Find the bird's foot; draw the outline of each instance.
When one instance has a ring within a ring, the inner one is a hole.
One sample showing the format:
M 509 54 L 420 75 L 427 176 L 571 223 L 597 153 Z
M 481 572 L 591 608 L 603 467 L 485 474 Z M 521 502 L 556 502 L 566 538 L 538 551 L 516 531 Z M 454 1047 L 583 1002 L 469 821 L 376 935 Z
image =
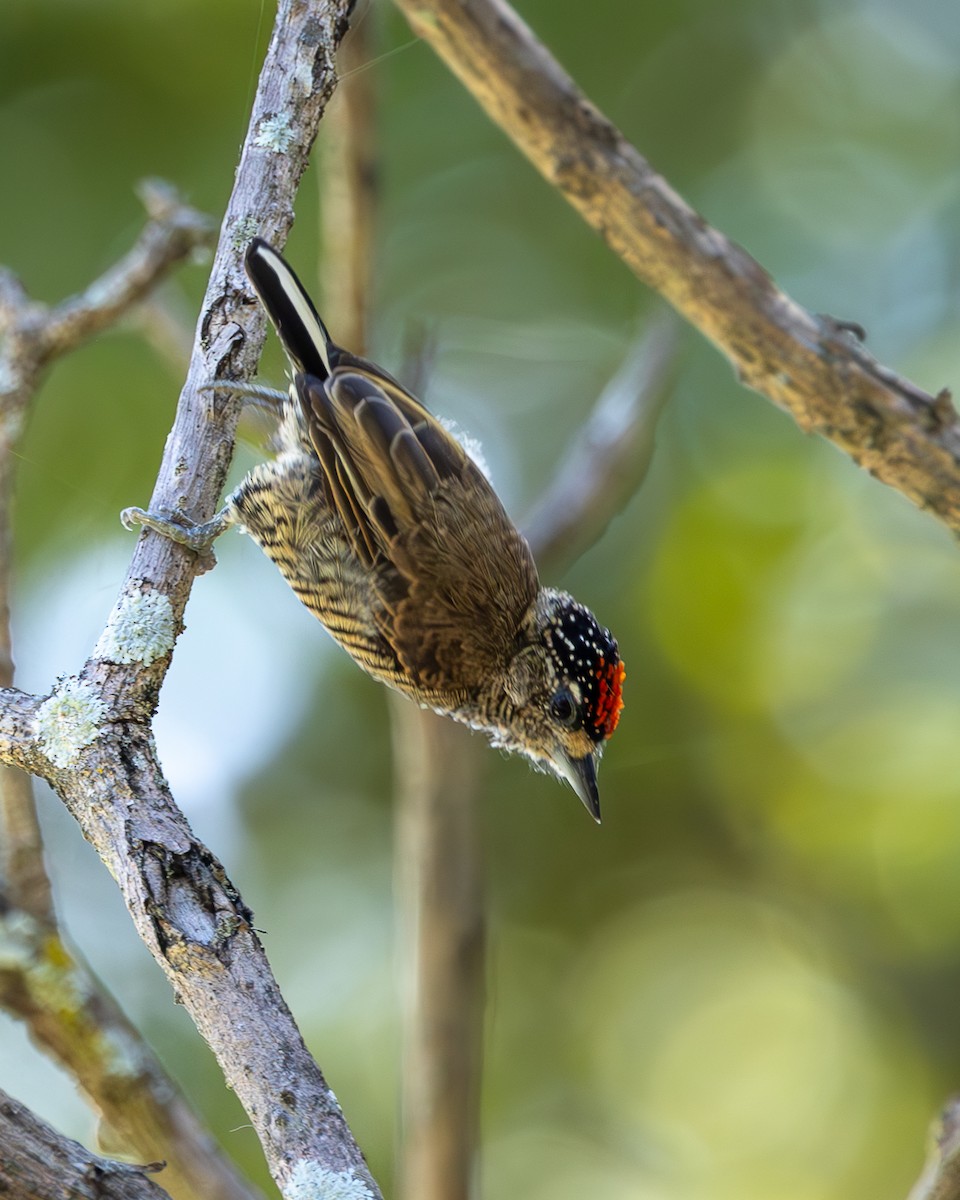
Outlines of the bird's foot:
M 254 407 L 272 413 L 282 411 L 290 396 L 289 391 L 270 388 L 256 383 L 234 382 L 219 380 L 200 385 L 197 391 L 206 392 L 231 392 L 241 396 Z
M 138 526 L 154 531 L 181 545 L 185 546 L 200 555 L 209 555 L 213 542 L 234 522 L 229 509 L 223 509 L 207 522 L 199 524 L 188 524 L 182 516 L 165 512 L 150 512 L 137 507 L 128 507 L 121 512 L 121 523 L 131 532 Z

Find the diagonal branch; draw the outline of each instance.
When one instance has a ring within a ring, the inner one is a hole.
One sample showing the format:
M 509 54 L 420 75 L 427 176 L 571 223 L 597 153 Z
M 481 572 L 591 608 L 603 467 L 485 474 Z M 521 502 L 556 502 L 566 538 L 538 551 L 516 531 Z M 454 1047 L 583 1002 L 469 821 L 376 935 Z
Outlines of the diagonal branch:
M 215 1145 L 145 1042 L 101 983 L 62 938 L 51 896 L 30 777 L 13 766 L 0 767 L 0 937 L 5 948 L 0 966 L 0 1005 L 24 1022 L 33 1040 L 72 1075 L 99 1113 L 101 1133 L 113 1147 L 140 1160 L 165 1159 L 164 1185 L 179 1197 L 202 1197 L 206 1200 L 252 1200 L 257 1195 Z M 8 600 L 11 560 L 10 513 L 18 430 L 45 367 L 121 316 L 190 252 L 213 241 L 213 226 L 207 217 L 182 203 L 170 187 L 154 181 L 140 188 L 150 220 L 131 250 L 100 279 L 79 295 L 51 308 L 31 301 L 10 274 L 4 277 L 2 314 L 7 333 L 0 355 L 0 377 L 5 382 L 0 424 L 0 686 L 11 686 L 13 669 Z
M 169 1200 L 168 1193 L 146 1176 L 146 1171 L 159 1169 L 163 1164 L 153 1164 L 149 1167 L 137 1167 L 105 1159 L 92 1154 L 79 1144 L 60 1135 L 12 1098 L 0 1091 L 0 1191 L 6 1200 L 60 1200 L 68 1196 L 73 1200 Z
M 160 769 L 149 725 L 192 580 L 205 565 L 191 553 L 148 531 L 137 544 L 121 595 L 82 677 L 61 681 L 45 702 L 8 689 L 0 692 L 0 759 L 48 778 L 117 881 L 138 930 L 221 1065 L 226 1080 L 247 1110 L 276 1182 L 286 1196 L 343 1195 L 355 1200 L 377 1200 L 380 1194 L 339 1109 L 279 992 L 245 906 L 214 855 L 197 841 L 174 803 Z M 211 399 L 199 387 L 223 376 L 243 379 L 253 371 L 262 343 L 265 321 L 241 269 L 239 251 L 256 232 L 282 245 L 292 222 L 293 201 L 322 112 L 335 84 L 333 53 L 345 30 L 351 0 L 305 5 L 298 0 L 281 0 L 196 334 L 188 375 L 150 506 L 199 519 L 211 513 L 224 483 L 238 415 L 237 397 Z
M 850 334 L 831 319 L 809 313 L 783 292 L 748 253 L 705 222 L 595 108 L 504 0 L 395 0 L 417 34 L 430 44 L 493 119 L 640 279 L 657 290 L 728 357 L 742 381 L 790 413 L 804 432 L 817 432 L 830 439 L 870 473 L 934 514 L 955 531 L 960 531 L 960 426 L 947 391 L 933 396 L 876 361 Z

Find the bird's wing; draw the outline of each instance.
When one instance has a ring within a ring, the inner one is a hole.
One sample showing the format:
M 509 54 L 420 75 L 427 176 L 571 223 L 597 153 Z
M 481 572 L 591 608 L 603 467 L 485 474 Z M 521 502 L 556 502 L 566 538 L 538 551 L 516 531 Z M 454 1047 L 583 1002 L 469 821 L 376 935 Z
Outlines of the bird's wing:
M 428 687 L 475 687 L 488 671 L 503 667 L 514 651 L 520 622 L 537 594 L 538 578 L 529 548 L 506 513 L 488 481 L 457 440 L 421 404 L 388 375 L 365 361 L 351 358 L 351 365 L 335 368 L 327 380 L 299 374 L 294 381 L 316 452 L 324 469 L 330 495 L 357 556 L 375 576 L 384 608 L 382 631 L 405 671 Z

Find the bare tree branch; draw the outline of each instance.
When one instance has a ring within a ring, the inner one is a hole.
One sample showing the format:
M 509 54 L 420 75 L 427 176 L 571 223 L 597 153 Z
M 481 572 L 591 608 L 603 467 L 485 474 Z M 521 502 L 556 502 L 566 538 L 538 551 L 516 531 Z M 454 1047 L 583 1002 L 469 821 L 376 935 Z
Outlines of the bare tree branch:
M 400 1200 L 467 1200 L 476 1184 L 482 1078 L 486 955 L 485 878 L 481 836 L 476 809 L 484 772 L 483 747 L 477 738 L 431 711 L 417 708 L 391 694 L 390 707 L 394 749 L 396 805 L 394 863 L 402 1005 L 401 1130 L 397 1175 Z M 416 395 L 425 395 L 435 347 L 430 332 L 421 325 L 409 330 L 402 378 Z
M 469 731 L 430 712 L 421 711 L 400 697 L 390 697 L 398 795 L 395 872 L 401 922 L 404 1017 L 402 1068 L 402 1149 L 397 1193 L 405 1200 L 465 1200 L 472 1192 L 478 1136 L 485 990 L 485 924 L 482 837 L 475 817 L 482 767 L 477 759 L 484 747 Z
M 140 196 L 151 219 L 130 251 L 84 292 L 52 307 L 29 301 L 21 284 L 9 271 L 0 271 L 0 335 L 5 335 L 4 372 L 0 379 L 0 398 L 5 425 L 16 415 L 21 395 L 28 400 L 36 386 L 38 373 L 53 359 L 72 350 L 115 321 L 137 301 L 145 297 L 163 275 L 198 247 L 211 244 L 213 232 L 209 218 L 183 203 L 172 188 L 161 181 L 152 180 L 140 185 Z
M 960 429 L 948 391 L 933 396 L 876 361 L 841 324 L 808 312 L 780 290 L 762 267 L 741 248 L 705 222 L 595 108 L 504 0 L 395 0 L 417 34 L 430 44 L 494 120 L 641 280 L 657 290 L 728 357 L 741 380 L 792 414 L 801 429 L 828 437 L 867 470 L 956 531 L 960 530 Z
M 672 388 L 676 362 L 677 332 L 674 321 L 662 319 L 654 322 L 629 353 L 621 369 L 604 390 L 524 522 L 524 531 L 543 575 L 548 577 L 564 569 L 601 538 L 608 524 L 634 494 L 645 477 L 652 459 L 656 424 Z
M 0 931 L 5 945 L 0 975 L 0 1005 L 25 1022 L 34 1041 L 70 1072 L 98 1111 L 106 1140 L 120 1151 L 147 1160 L 166 1158 L 169 1164 L 163 1180 L 175 1196 L 211 1200 L 253 1200 L 259 1194 L 246 1183 L 193 1114 L 169 1076 L 97 978 L 62 938 L 53 907 L 30 778 L 15 767 L 3 767 L 0 777 Z M 171 189 L 154 181 L 140 189 L 150 220 L 133 249 L 101 279 L 80 295 L 52 308 L 30 302 L 8 274 L 6 280 L 4 318 L 8 332 L 0 357 L 0 375 L 8 388 L 0 424 L 4 434 L 0 447 L 0 685 L 11 686 L 13 670 L 8 603 L 10 568 L 10 510 L 13 470 L 21 414 L 31 400 L 44 367 L 117 319 L 193 249 L 211 243 L 214 229 L 209 219 L 182 203 Z
M 406 1200 L 465 1200 L 475 1190 L 481 1085 L 486 946 L 482 838 L 475 814 L 485 760 L 481 741 L 432 712 L 415 709 L 398 697 L 391 697 L 397 788 L 397 826 L 395 869 L 404 977 L 402 1130 L 398 1193 Z M 547 576 L 561 572 L 599 538 L 645 477 L 652 455 L 654 430 L 674 377 L 676 322 L 660 319 L 642 337 L 573 438 L 562 463 L 536 503 L 525 530 L 537 561 Z M 419 395 L 425 390 L 429 353 L 422 335 L 410 350 L 403 378 Z
M 150 219 L 133 248 L 107 273 L 83 292 L 53 307 L 30 301 L 20 283 L 8 272 L 0 273 L 0 331 L 5 335 L 0 350 L 0 688 L 13 684 L 13 657 L 10 632 L 11 509 L 15 460 L 23 414 L 38 386 L 42 369 L 56 358 L 71 351 L 122 315 L 188 254 L 214 240 L 211 220 L 183 203 L 170 186 L 151 180 L 139 189 Z M 0 873 L 7 904 L 52 927 L 55 923 L 49 883 L 42 859 L 42 845 L 29 779 L 6 767 L 0 777 Z
M 78 1143 L 61 1136 L 12 1098 L 0 1091 L 0 1191 L 6 1200 L 62 1200 L 68 1196 L 73 1200 L 168 1200 L 169 1194 L 144 1174 L 145 1169 L 108 1160 L 92 1154 Z M 162 1170 L 163 1163 L 151 1165 L 150 1170 Z
M 260 1194 L 246 1182 L 219 1149 L 137 1031 L 86 965 L 65 945 L 57 928 L 36 920 L 22 910 L 0 912 L 3 954 L 0 966 L 0 999 L 5 1009 L 25 1021 L 33 1041 L 74 1075 L 81 1089 L 101 1113 L 100 1142 L 113 1151 L 144 1160 L 166 1159 L 163 1183 L 178 1200 L 255 1200 Z
M 80 294 L 52 307 L 30 301 L 21 284 L 8 272 L 0 272 L 0 333 L 4 334 L 0 355 L 0 688 L 13 684 L 13 657 L 10 633 L 11 502 L 15 461 L 24 412 L 36 391 L 43 368 L 56 358 L 70 352 L 122 315 L 188 254 L 213 241 L 211 220 L 183 203 L 169 186 L 152 180 L 140 189 L 150 220 L 132 249 L 106 274 Z M 50 925 L 55 921 L 47 876 L 42 861 L 42 845 L 29 781 L 18 773 L 6 769 L 0 779 L 0 871 L 7 903 Z
M 140 538 L 121 594 L 95 652 L 78 678 L 62 681 L 44 703 L 9 689 L 0 694 L 0 757 L 48 778 L 116 878 L 138 930 L 216 1056 L 261 1140 L 271 1172 L 285 1195 L 299 1197 L 334 1192 L 360 1200 L 377 1200 L 379 1193 L 333 1097 L 282 999 L 245 907 L 214 856 L 196 840 L 171 798 L 156 757 L 149 724 L 193 577 L 203 566 L 193 554 L 147 531 Z M 239 251 L 256 232 L 282 245 L 292 220 L 293 198 L 334 80 L 333 52 L 345 29 L 351 0 L 309 6 L 282 0 L 261 77 L 234 187 L 223 224 L 186 381 L 150 507 L 201 518 L 211 512 L 223 485 L 238 414 L 237 399 L 211 401 L 199 386 L 219 377 L 244 378 L 252 372 L 262 343 L 264 318 L 242 273 Z
M 368 316 L 371 300 L 378 169 L 375 148 L 375 91 L 373 74 L 367 69 L 372 55 L 372 11 L 369 7 L 344 41 L 338 61 L 342 80 L 325 123 L 323 141 L 321 278 L 325 309 L 335 321 L 338 341 L 361 356 L 367 352 Z

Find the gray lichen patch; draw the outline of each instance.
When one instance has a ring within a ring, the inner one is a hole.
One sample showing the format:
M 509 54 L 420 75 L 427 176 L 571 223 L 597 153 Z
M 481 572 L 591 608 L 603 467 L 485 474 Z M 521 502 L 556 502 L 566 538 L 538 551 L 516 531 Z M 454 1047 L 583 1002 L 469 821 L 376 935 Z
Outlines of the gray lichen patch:
M 286 115 L 281 113 L 263 119 L 258 128 L 253 144 L 258 147 L 285 154 L 291 146 L 295 138 L 295 134 L 290 121 Z
M 99 736 L 106 709 L 95 688 L 87 682 L 71 678 L 61 682 L 56 691 L 38 708 L 35 723 L 37 737 L 47 757 L 58 767 L 66 767 L 75 762 L 81 750 Z
M 364 1182 L 352 1171 L 332 1171 L 315 1161 L 302 1159 L 296 1163 L 283 1191 L 286 1200 L 373 1200 L 373 1194 Z
M 173 610 L 168 597 L 158 591 L 142 591 L 138 589 L 123 595 L 117 603 L 95 648 L 95 655 L 101 659 L 121 664 L 140 663 L 147 665 L 172 650 L 175 639 Z

